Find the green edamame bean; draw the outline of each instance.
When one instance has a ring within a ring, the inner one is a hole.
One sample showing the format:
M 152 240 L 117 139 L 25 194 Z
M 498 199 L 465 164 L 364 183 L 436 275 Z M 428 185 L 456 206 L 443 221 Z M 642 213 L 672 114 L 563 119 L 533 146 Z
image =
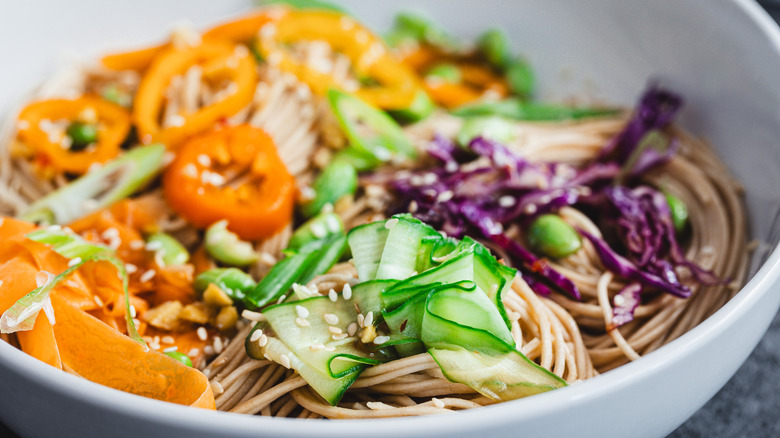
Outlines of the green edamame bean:
M 243 241 L 235 234 L 227 229 L 228 223 L 225 219 L 211 225 L 207 230 L 205 236 L 205 249 L 212 257 L 221 262 L 233 266 L 246 266 L 256 261 L 258 256 L 251 243 Z
M 214 284 L 227 294 L 235 302 L 242 302 L 247 292 L 251 291 L 256 287 L 256 283 L 250 275 L 237 268 L 214 268 L 200 274 L 195 278 L 193 286 L 197 292 L 202 293 L 207 289 L 209 284 Z
M 344 226 L 339 216 L 334 213 L 321 213 L 303 224 L 295 231 L 289 242 L 287 249 L 289 250 L 296 251 L 311 242 L 328 238 L 332 235 L 344 233 Z
M 434 66 L 427 71 L 425 77 L 428 79 L 440 80 L 449 83 L 460 83 L 462 80 L 462 74 L 460 70 L 456 65 L 449 63 L 441 63 Z
M 67 128 L 66 133 L 72 140 L 71 150 L 82 150 L 90 144 L 97 142 L 98 138 L 98 133 L 97 126 L 94 124 L 79 122 L 73 122 Z
M 191 360 L 186 354 L 176 351 L 165 352 L 164 354 L 178 361 L 187 366 L 192 367 L 193 367 L 193 364 Z
M 511 57 L 510 44 L 505 32 L 499 28 L 495 28 L 487 31 L 478 38 L 478 47 L 479 49 L 491 65 L 499 69 L 504 69 L 509 62 Z
M 535 250 L 547 256 L 555 258 L 561 258 L 572 254 L 580 249 L 581 245 L 581 238 L 574 228 L 569 225 L 558 216 L 553 214 L 544 214 L 535 219 L 529 228 L 527 237 L 529 245 Z
M 354 194 L 357 188 L 358 178 L 356 169 L 348 162 L 341 160 L 333 160 L 315 180 L 312 187 L 316 195 L 313 200 L 301 206 L 301 211 L 305 216 L 310 217 L 316 215 L 327 204 L 335 205 L 338 200 L 345 196 Z

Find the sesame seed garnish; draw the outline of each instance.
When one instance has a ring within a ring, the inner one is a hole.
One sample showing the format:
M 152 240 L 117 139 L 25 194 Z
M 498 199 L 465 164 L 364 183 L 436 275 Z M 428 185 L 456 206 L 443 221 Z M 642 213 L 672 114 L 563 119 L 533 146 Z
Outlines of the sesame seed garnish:
M 373 311 L 369 311 L 365 317 L 363 322 L 364 326 L 371 326 L 373 323 Z
M 133 323 L 136 327 L 140 325 L 141 323 L 141 321 L 136 318 L 133 318 L 132 321 Z
M 246 309 L 242 311 L 241 316 L 246 319 L 248 320 L 255 321 L 265 321 L 267 318 L 261 313 L 248 310 L 246 310 Z
M 163 353 L 166 353 L 173 352 L 177 351 L 178 347 L 176 346 L 170 346 L 172 347 L 168 347 L 164 349 L 163 348 Z
M 326 216 L 325 224 L 327 228 L 330 232 L 337 232 L 341 227 L 339 221 L 336 217 L 332 216 Z
M 140 279 L 141 283 L 149 281 L 156 275 L 156 271 L 152 269 L 146 271 L 141 275 Z
M 250 337 L 250 341 L 253 342 L 257 341 L 262 335 L 263 337 L 263 331 L 260 329 L 256 330 L 255 330 Z
M 345 333 L 342 333 L 338 334 L 333 334 L 332 337 L 335 340 L 341 340 L 347 338 L 348 335 Z
M 129 307 L 130 314 L 132 318 L 135 318 L 137 316 L 137 312 L 135 306 L 131 305 Z
M 340 334 L 342 333 L 342 329 L 339 328 L 334 326 L 329 326 L 328 329 L 330 333 L 335 334 Z
M 499 206 L 506 208 L 513 207 L 516 203 L 516 201 L 514 197 L 507 195 L 503 195 L 505 196 L 501 196 L 498 200 Z
M 445 403 L 442 401 L 434 397 L 434 398 L 431 399 L 432 404 L 436 407 L 439 408 L 443 408 L 445 407 Z
M 210 384 L 212 388 L 213 393 L 219 395 L 217 394 L 222 394 L 224 391 L 224 389 L 220 383 L 215 381 L 216 382 L 211 382 Z
M 330 352 L 335 351 L 336 348 L 332 346 L 325 346 L 324 350 Z
M 529 204 L 524 207 L 524 213 L 528 214 L 532 214 L 536 212 L 537 210 L 537 206 L 534 204 Z
M 351 299 L 352 295 L 352 291 L 351 287 L 349 283 L 346 283 L 343 288 L 342 291 L 342 295 L 345 300 L 347 300 Z
M 279 298 L 276 302 L 276 304 L 279 304 L 283 302 L 287 297 L 287 296 L 288 295 L 284 294 L 279 297 Z
M 279 361 L 281 365 L 288 369 L 292 368 L 291 367 L 291 363 L 289 358 L 286 354 L 282 354 L 280 355 L 280 359 Z
M 307 186 L 302 188 L 301 188 L 300 192 L 302 201 L 310 201 L 316 198 L 316 191 L 311 187 Z
M 211 159 L 208 155 L 204 154 L 197 155 L 197 159 L 198 163 L 205 167 L 210 167 L 211 165 Z
M 205 341 L 208 337 L 208 333 L 206 328 L 201 326 L 196 331 L 196 333 L 198 337 L 201 341 Z
M 309 312 L 305 307 L 298 305 L 295 306 L 296 314 L 301 318 L 306 318 L 309 316 Z
M 143 249 L 145 245 L 142 240 L 133 240 L 129 242 L 129 245 L 130 249 L 137 250 Z
M 301 327 L 306 327 L 310 326 L 310 324 L 308 320 L 304 318 L 300 317 L 299 317 L 295 319 L 296 324 Z
M 313 236 L 319 239 L 324 238 L 327 234 L 327 230 L 323 224 L 319 223 L 315 223 L 310 226 L 310 230 L 311 230 Z
M 112 239 L 116 238 L 120 236 L 119 230 L 113 227 L 107 229 L 100 235 L 105 239 Z
M 358 314 L 357 319 L 358 326 L 362 328 L 365 327 L 364 316 L 363 314 Z
M 413 200 L 409 203 L 408 210 L 411 213 L 415 213 L 418 209 L 418 205 L 416 201 L 414 200 Z
M 265 251 L 264 251 L 259 254 L 259 261 L 268 266 L 272 266 L 276 264 L 277 262 L 276 258 L 272 255 L 269 253 Z
M 324 349 L 326 347 L 322 344 L 312 344 L 314 345 L 310 345 L 309 348 L 312 351 L 319 351 Z
M 445 170 L 450 173 L 453 173 L 457 171 L 459 167 L 457 163 L 452 161 L 448 162 L 447 162 L 445 166 Z
M 328 295 L 329 299 L 333 302 L 336 302 L 338 298 L 338 296 L 335 290 L 334 289 L 330 289 L 328 293 Z
M 161 342 L 165 344 L 173 344 L 175 341 L 173 337 L 171 336 L 164 336 L 161 338 Z
M 383 344 L 389 341 L 391 337 L 382 335 L 381 336 L 377 336 L 373 341 L 374 344 L 379 345 Z
M 200 351 L 198 348 L 193 348 L 186 354 L 191 357 L 195 357 L 199 355 Z
M 399 220 L 396 218 L 391 218 L 385 222 L 385 228 L 389 230 L 390 229 L 391 229 L 396 225 L 398 224 Z
M 625 305 L 625 300 L 624 296 L 620 295 L 616 295 L 613 300 L 615 306 L 622 306 L 624 303 Z
M 333 325 L 338 324 L 339 320 L 340 319 L 336 316 L 338 315 L 327 313 L 329 314 L 324 314 L 323 317 L 326 323 Z
M 68 266 L 71 267 L 72 267 L 78 264 L 82 261 L 81 257 L 75 257 L 68 262 Z
M 355 334 L 357 331 L 358 327 L 357 323 L 353 322 L 349 324 L 349 325 L 347 328 L 347 333 L 351 336 L 355 335 Z
M 260 347 L 264 347 L 268 342 L 268 337 L 264 334 L 262 335 L 261 335 L 257 341 L 257 345 Z
M 437 197 L 437 201 L 440 202 L 446 202 L 450 200 L 454 197 L 454 193 L 450 190 L 448 190 L 441 192 Z
M 209 345 L 206 345 L 203 349 L 204 354 L 205 354 L 209 356 L 213 355 L 215 353 L 214 350 L 213 346 Z
M 214 351 L 218 354 L 222 352 L 223 348 L 223 343 L 220 337 L 218 335 L 216 338 L 215 336 L 213 343 Z
M 162 241 L 156 240 L 155 241 L 149 242 L 145 245 L 146 250 L 151 251 L 156 251 L 162 249 L 163 245 Z
M 125 270 L 126 270 L 128 274 L 132 274 L 138 271 L 138 267 L 133 264 L 127 263 L 125 266 Z

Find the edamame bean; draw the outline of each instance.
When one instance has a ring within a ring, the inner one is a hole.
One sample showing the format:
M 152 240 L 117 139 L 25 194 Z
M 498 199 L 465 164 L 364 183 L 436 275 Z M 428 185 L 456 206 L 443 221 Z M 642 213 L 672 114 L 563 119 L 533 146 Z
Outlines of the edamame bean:
M 535 250 L 547 256 L 555 258 L 561 258 L 572 254 L 580 249 L 581 245 L 581 238 L 574 228 L 569 225 L 558 216 L 553 214 L 544 214 L 535 219 L 529 228 L 527 237 L 529 245 Z

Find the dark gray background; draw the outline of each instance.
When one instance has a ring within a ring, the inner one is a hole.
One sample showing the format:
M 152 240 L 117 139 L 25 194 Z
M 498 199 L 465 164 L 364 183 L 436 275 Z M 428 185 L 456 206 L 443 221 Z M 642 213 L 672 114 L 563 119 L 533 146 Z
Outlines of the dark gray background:
M 727 437 L 731 438 L 744 437 L 758 438 L 763 437 L 780 437 L 780 313 L 775 318 L 770 328 L 753 353 L 721 391 L 690 419 L 671 434 L 667 438 Z M 780 0 L 767 0 L 760 3 L 769 11 L 776 21 L 780 21 Z M 0 423 L 0 438 L 18 438 L 19 437 Z M 640 415 L 650 415 L 650 413 L 636 413 Z

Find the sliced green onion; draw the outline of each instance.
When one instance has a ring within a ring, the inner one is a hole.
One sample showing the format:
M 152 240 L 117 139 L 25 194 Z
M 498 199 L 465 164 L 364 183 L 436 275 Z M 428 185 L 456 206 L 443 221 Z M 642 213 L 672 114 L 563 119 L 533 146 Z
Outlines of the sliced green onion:
M 96 125 L 91 123 L 77 122 L 70 123 L 66 131 L 66 135 L 72 140 L 71 150 L 77 151 L 82 150 L 91 144 L 97 142 L 98 138 L 98 130 Z
M 441 63 L 434 66 L 427 71 L 425 75 L 426 80 L 431 79 L 451 83 L 460 83 L 462 80 L 462 75 L 460 69 L 455 65 L 451 63 Z
M 667 203 L 669 206 L 675 231 L 679 233 L 685 230 L 685 228 L 688 222 L 688 216 L 689 216 L 687 207 L 682 200 L 668 192 L 664 191 Z
M 170 235 L 162 232 L 158 232 L 146 238 L 148 248 L 155 248 L 156 259 L 157 257 L 163 262 L 165 266 L 178 266 L 186 263 L 190 260 L 190 255 L 187 250 L 180 242 Z
M 315 195 L 314 199 L 301 205 L 301 211 L 305 217 L 311 217 L 319 213 L 326 204 L 335 205 L 342 197 L 354 194 L 357 188 L 358 182 L 358 177 L 356 169 L 346 161 L 340 160 L 333 160 L 315 180 L 312 186 Z
M 424 90 L 419 90 L 411 104 L 408 108 L 389 111 L 392 116 L 403 123 L 414 123 L 423 120 L 432 114 L 436 107 L 433 101 Z
M 428 18 L 419 14 L 407 12 L 396 14 L 394 25 L 389 43 L 393 43 L 409 41 L 414 41 L 420 44 L 428 44 L 449 52 L 459 50 L 461 46 L 459 42 L 440 26 Z
M 70 223 L 94 211 L 108 206 L 131 195 L 145 186 L 155 177 L 162 167 L 164 154 L 166 149 L 164 145 L 157 144 L 135 148 L 116 159 L 97 169 L 93 170 L 63 187 L 38 200 L 19 216 L 21 220 L 49 224 L 65 224 Z
M 0 317 L 0 332 L 7 333 L 31 329 L 40 310 L 45 308 L 49 300 L 49 295 L 52 289 L 64 281 L 74 272 L 85 264 L 103 261 L 110 263 L 115 267 L 122 282 L 125 302 L 125 320 L 129 337 L 146 347 L 145 343 L 138 333 L 133 320 L 129 298 L 128 283 L 128 275 L 124 264 L 117 256 L 113 250 L 103 245 L 92 243 L 69 231 L 59 228 L 50 227 L 31 232 L 25 236 L 34 241 L 50 245 L 52 249 L 64 257 L 71 259 L 72 266 L 47 281 L 36 289 L 21 298 Z
M 344 226 L 339 216 L 334 213 L 321 213 L 303 224 L 294 232 L 288 244 L 287 250 L 296 252 L 301 248 L 315 241 L 329 238 L 334 235 L 339 235 L 344 234 Z
M 510 119 L 532 121 L 557 121 L 587 118 L 612 116 L 620 113 L 620 109 L 608 108 L 580 108 L 557 105 L 528 102 L 515 98 L 510 98 L 499 101 L 481 102 L 462 106 L 452 111 L 453 115 L 464 117 L 483 116 L 502 116 Z
M 251 243 L 241 240 L 236 234 L 231 232 L 227 229 L 228 225 L 227 220 L 222 220 L 211 225 L 207 230 L 205 234 L 204 244 L 206 251 L 215 259 L 230 266 L 246 266 L 256 261 L 258 256 Z
M 504 144 L 510 142 L 514 137 L 514 125 L 508 120 L 499 116 L 490 116 L 488 117 L 470 117 L 465 119 L 461 128 L 456 137 L 459 144 L 465 147 L 469 145 L 472 140 L 478 137 L 482 137 Z
M 197 292 L 202 293 L 206 290 L 209 284 L 214 284 L 227 294 L 235 303 L 243 303 L 247 293 L 254 289 L 257 285 L 251 276 L 237 268 L 214 268 L 199 274 L 194 281 L 194 287 Z
M 529 63 L 522 58 L 518 57 L 510 60 L 507 64 L 504 71 L 506 78 L 508 84 L 513 93 L 523 98 L 527 98 L 533 94 L 536 82 L 534 73 Z
M 478 38 L 477 42 L 479 51 L 483 54 L 489 63 L 496 68 L 503 70 L 509 62 L 512 56 L 510 48 L 510 44 L 506 34 L 502 29 L 494 28 L 486 31 Z

